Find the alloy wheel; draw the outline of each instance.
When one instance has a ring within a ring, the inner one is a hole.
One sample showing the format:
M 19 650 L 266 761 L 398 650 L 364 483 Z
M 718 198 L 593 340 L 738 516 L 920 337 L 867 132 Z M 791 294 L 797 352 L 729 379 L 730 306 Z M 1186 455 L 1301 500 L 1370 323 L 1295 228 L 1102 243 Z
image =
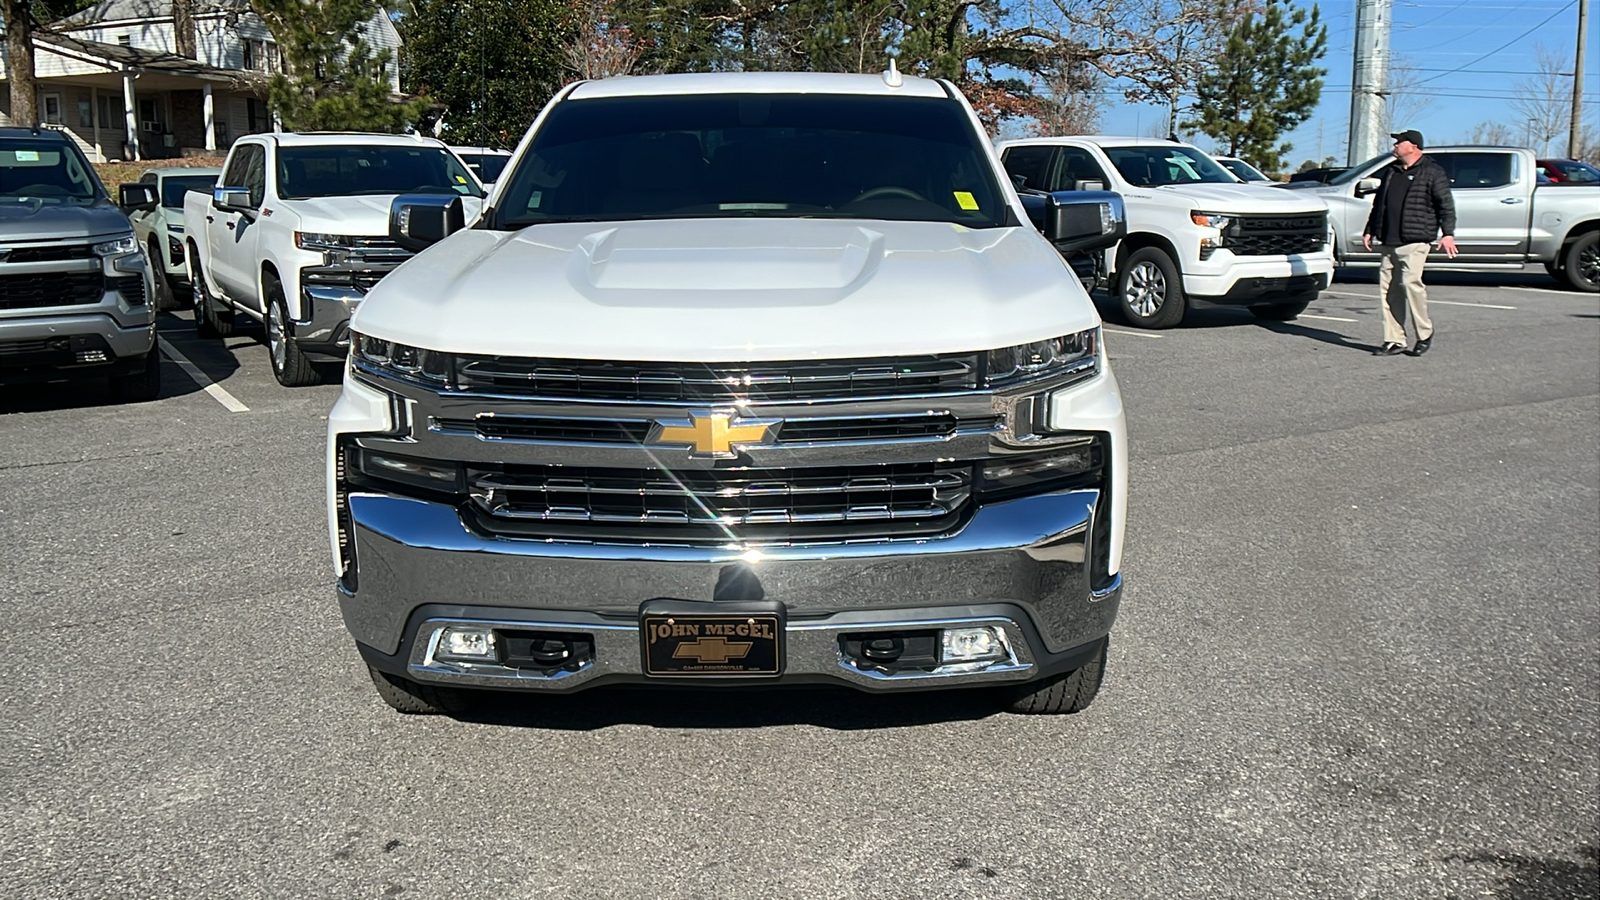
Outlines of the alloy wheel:
M 1165 301 L 1167 290 L 1166 280 L 1159 267 L 1152 262 L 1144 261 L 1133 267 L 1128 276 L 1125 300 L 1130 310 L 1137 315 L 1147 318 L 1156 314 Z
M 1600 243 L 1592 244 L 1581 252 L 1578 262 L 1578 274 L 1591 285 L 1600 285 Z
M 276 372 L 284 371 L 287 359 L 286 323 L 282 304 L 274 303 L 270 307 L 267 322 L 267 332 L 272 364 Z

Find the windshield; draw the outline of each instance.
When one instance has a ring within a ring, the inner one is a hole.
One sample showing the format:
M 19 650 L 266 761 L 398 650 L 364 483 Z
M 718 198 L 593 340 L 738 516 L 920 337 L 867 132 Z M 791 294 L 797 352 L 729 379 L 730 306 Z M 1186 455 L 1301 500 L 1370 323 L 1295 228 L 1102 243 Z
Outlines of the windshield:
M 1566 181 L 1575 184 L 1595 184 L 1600 183 L 1600 170 L 1586 163 L 1579 161 L 1552 161 L 1551 165 L 1566 177 Z
M 168 208 L 182 209 L 185 195 L 189 191 L 209 192 L 216 182 L 218 175 L 205 175 L 166 176 L 161 182 L 162 205 Z
M 59 205 L 93 202 L 101 192 L 95 176 L 75 149 L 57 141 L 41 141 L 8 138 L 0 140 L 0 201 L 7 202 L 31 201 Z
M 1271 181 L 1266 176 L 1242 160 L 1232 159 L 1219 159 L 1219 163 L 1230 172 L 1245 182 L 1260 182 Z
M 1376 177 L 1377 173 L 1368 170 L 1373 166 L 1382 162 L 1392 162 L 1394 158 L 1391 152 L 1375 157 L 1357 166 L 1351 167 L 1328 181 L 1329 185 L 1341 185 L 1353 182 L 1363 173 L 1367 173 L 1367 177 Z
M 508 155 L 490 154 L 458 153 L 460 157 L 477 175 L 480 181 L 490 183 L 497 181 L 511 159 Z
M 998 227 L 1012 222 L 985 148 L 961 105 L 949 99 L 792 94 L 721 94 L 713 95 L 630 97 L 567 101 L 553 108 L 519 165 L 511 174 L 496 215 L 496 227 L 510 229 L 545 222 L 718 217 L 817 217 L 952 222 L 975 228 Z
M 1234 184 L 1239 181 L 1207 155 L 1193 148 L 1180 145 L 1153 145 L 1130 147 L 1105 147 L 1104 151 L 1123 178 L 1132 185 L 1144 187 L 1181 184 L 1204 183 Z
M 442 147 L 326 145 L 280 149 L 277 168 L 279 195 L 284 199 L 304 199 L 324 197 L 416 193 L 454 193 L 481 198 L 482 192 L 462 163 Z

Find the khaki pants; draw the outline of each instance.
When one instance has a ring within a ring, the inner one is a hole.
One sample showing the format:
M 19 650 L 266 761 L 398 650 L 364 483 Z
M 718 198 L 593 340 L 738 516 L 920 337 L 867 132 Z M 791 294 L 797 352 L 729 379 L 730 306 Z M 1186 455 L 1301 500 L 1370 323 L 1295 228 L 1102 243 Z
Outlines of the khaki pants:
M 1433 326 L 1427 312 L 1426 293 L 1422 278 L 1425 261 L 1431 245 L 1428 241 L 1395 246 L 1383 245 L 1379 276 L 1381 306 L 1384 323 L 1384 343 L 1407 344 L 1404 322 L 1407 311 L 1418 340 L 1431 338 Z

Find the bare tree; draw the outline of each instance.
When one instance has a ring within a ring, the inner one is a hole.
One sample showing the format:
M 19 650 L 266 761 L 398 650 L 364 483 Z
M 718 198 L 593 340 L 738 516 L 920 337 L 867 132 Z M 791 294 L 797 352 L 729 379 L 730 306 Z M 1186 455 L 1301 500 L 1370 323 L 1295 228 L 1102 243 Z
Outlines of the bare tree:
M 1429 108 L 1429 97 L 1419 85 L 1421 78 L 1418 69 L 1399 62 L 1388 69 L 1388 89 L 1385 96 L 1388 128 L 1390 134 L 1416 127 L 1417 120 Z
M 1036 135 L 1059 135 L 1092 134 L 1097 132 L 1103 104 L 1099 91 L 1103 80 L 1097 73 L 1066 63 L 1048 67 L 1036 77 L 1032 132 Z
M 1514 133 L 1522 125 L 1524 138 L 1542 156 L 1548 156 L 1551 139 L 1568 132 L 1570 125 L 1571 81 L 1568 73 L 1571 67 L 1567 57 L 1540 44 L 1536 46 L 1535 58 L 1538 75 L 1517 82 L 1511 108 L 1515 116 L 1510 124 Z
M 583 0 L 575 6 L 576 34 L 562 49 L 565 65 L 578 79 L 589 80 L 627 75 L 633 72 L 644 48 L 633 36 L 628 26 L 613 19 L 610 12 L 613 4 L 604 0 Z
M 1492 120 L 1479 123 L 1469 134 L 1464 143 L 1473 144 L 1502 145 L 1514 145 L 1519 143 L 1512 134 L 1512 130 L 1504 123 Z

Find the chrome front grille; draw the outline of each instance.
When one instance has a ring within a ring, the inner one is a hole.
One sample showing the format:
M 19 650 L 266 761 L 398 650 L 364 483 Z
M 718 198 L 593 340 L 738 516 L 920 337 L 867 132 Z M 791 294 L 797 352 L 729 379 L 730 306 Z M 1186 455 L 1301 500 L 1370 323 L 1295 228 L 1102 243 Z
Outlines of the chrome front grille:
M 736 402 L 783 402 L 953 393 L 977 389 L 982 376 L 980 354 L 766 363 L 721 363 L 604 362 L 495 356 L 460 358 L 453 386 L 464 391 L 539 398 L 580 398 L 586 401 L 634 401 L 694 404 L 726 404 Z
M 761 540 L 799 541 L 938 534 L 958 524 L 972 491 L 972 463 L 918 463 L 782 469 L 670 470 L 521 465 L 467 468 L 466 480 L 479 527 L 489 532 L 515 536 L 694 543 Z
M 619 419 L 584 417 L 503 415 L 483 414 L 471 419 L 433 418 L 431 428 L 443 434 L 470 435 L 490 441 L 519 441 L 558 444 L 565 443 L 643 445 L 650 434 L 653 419 Z M 943 439 L 955 434 L 958 428 L 992 430 L 998 420 L 990 417 L 959 421 L 950 413 L 929 413 L 822 417 L 785 420 L 778 426 L 772 443 L 778 445 Z

